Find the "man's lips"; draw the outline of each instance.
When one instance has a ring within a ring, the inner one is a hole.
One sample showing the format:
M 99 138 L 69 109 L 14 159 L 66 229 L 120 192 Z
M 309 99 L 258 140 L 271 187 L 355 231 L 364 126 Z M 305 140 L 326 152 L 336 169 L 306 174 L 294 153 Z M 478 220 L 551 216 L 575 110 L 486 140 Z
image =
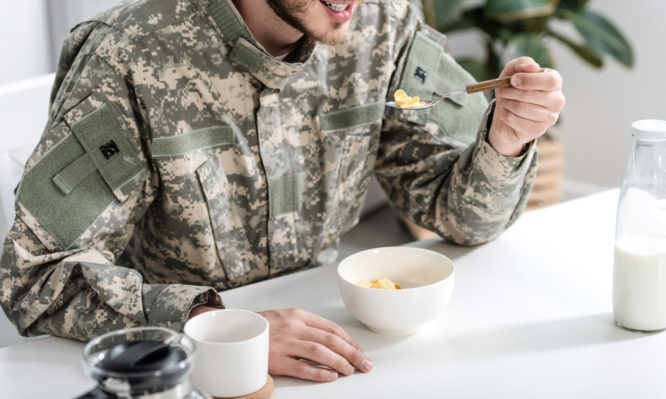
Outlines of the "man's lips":
M 353 2 L 339 1 L 333 1 L 321 0 L 319 1 L 323 3 L 327 6 L 335 11 L 342 11 L 347 10 L 349 6 L 353 5 Z
M 355 7 L 354 2 L 328 1 L 319 0 L 326 12 L 329 18 L 335 22 L 342 23 L 349 21 L 353 15 Z

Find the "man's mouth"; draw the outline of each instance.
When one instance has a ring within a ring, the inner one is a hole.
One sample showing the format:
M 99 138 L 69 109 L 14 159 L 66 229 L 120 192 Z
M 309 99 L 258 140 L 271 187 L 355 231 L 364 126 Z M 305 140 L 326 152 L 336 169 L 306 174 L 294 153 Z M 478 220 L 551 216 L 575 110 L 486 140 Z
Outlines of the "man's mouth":
M 327 2 L 322 0 L 321 2 L 327 6 L 329 8 L 334 11 L 338 12 L 347 10 L 351 5 L 349 4 L 343 4 L 333 3 Z

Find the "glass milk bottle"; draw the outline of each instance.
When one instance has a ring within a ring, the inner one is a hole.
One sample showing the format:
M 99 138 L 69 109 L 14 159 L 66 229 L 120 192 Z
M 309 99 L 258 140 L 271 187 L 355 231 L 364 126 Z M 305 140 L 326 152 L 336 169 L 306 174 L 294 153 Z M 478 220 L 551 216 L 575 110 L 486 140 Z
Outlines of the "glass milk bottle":
M 638 120 L 631 125 L 633 144 L 621 190 L 618 206 L 615 239 L 613 285 L 613 308 L 615 321 L 618 325 L 627 329 L 639 331 L 656 331 L 666 329 L 666 121 L 656 120 Z

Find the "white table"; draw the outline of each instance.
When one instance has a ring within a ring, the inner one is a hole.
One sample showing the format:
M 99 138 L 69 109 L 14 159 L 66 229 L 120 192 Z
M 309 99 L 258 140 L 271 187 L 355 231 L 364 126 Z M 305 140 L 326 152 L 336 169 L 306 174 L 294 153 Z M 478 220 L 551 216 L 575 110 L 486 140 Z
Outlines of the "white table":
M 372 373 L 343 377 L 332 383 L 314 383 L 281 377 L 275 378 L 276 388 L 273 398 L 500 398 L 666 398 L 666 333 L 640 334 L 626 331 L 615 326 L 612 317 L 611 294 L 613 238 L 618 189 L 598 194 L 525 214 L 518 222 L 494 242 L 473 248 L 454 247 L 437 240 L 418 242 L 412 245 L 433 249 L 451 257 L 456 263 L 456 284 L 451 302 L 438 319 L 417 334 L 402 338 L 377 335 L 367 330 L 351 316 L 343 305 L 337 290 L 334 264 L 224 292 L 223 297 L 227 306 L 258 310 L 286 307 L 300 307 L 330 319 L 344 327 L 374 361 Z M 93 385 L 83 374 L 80 363 L 81 344 L 51 337 L 0 349 L 0 397 L 63 398 L 76 396 Z

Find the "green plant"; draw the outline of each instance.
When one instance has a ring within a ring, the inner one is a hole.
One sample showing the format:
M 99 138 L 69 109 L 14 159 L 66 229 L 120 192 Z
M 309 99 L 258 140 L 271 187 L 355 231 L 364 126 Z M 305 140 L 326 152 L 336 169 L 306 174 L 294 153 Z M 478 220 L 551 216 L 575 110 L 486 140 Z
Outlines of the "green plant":
M 590 65 L 598 68 L 603 65 L 603 55 L 609 55 L 625 66 L 631 67 L 635 61 L 630 43 L 613 23 L 597 12 L 588 9 L 588 0 L 487 0 L 482 2 L 476 1 L 471 6 L 467 0 L 422 0 L 427 23 L 442 32 L 449 34 L 472 29 L 481 31 L 484 42 L 485 56 L 482 60 L 469 58 L 457 60 L 477 79 L 482 80 L 497 77 L 505 64 L 511 59 L 525 55 L 532 57 L 543 67 L 554 67 L 554 61 L 549 47 L 554 40 L 562 43 Z M 566 25 L 573 26 L 581 37 L 573 38 L 563 32 L 570 29 L 562 29 Z

